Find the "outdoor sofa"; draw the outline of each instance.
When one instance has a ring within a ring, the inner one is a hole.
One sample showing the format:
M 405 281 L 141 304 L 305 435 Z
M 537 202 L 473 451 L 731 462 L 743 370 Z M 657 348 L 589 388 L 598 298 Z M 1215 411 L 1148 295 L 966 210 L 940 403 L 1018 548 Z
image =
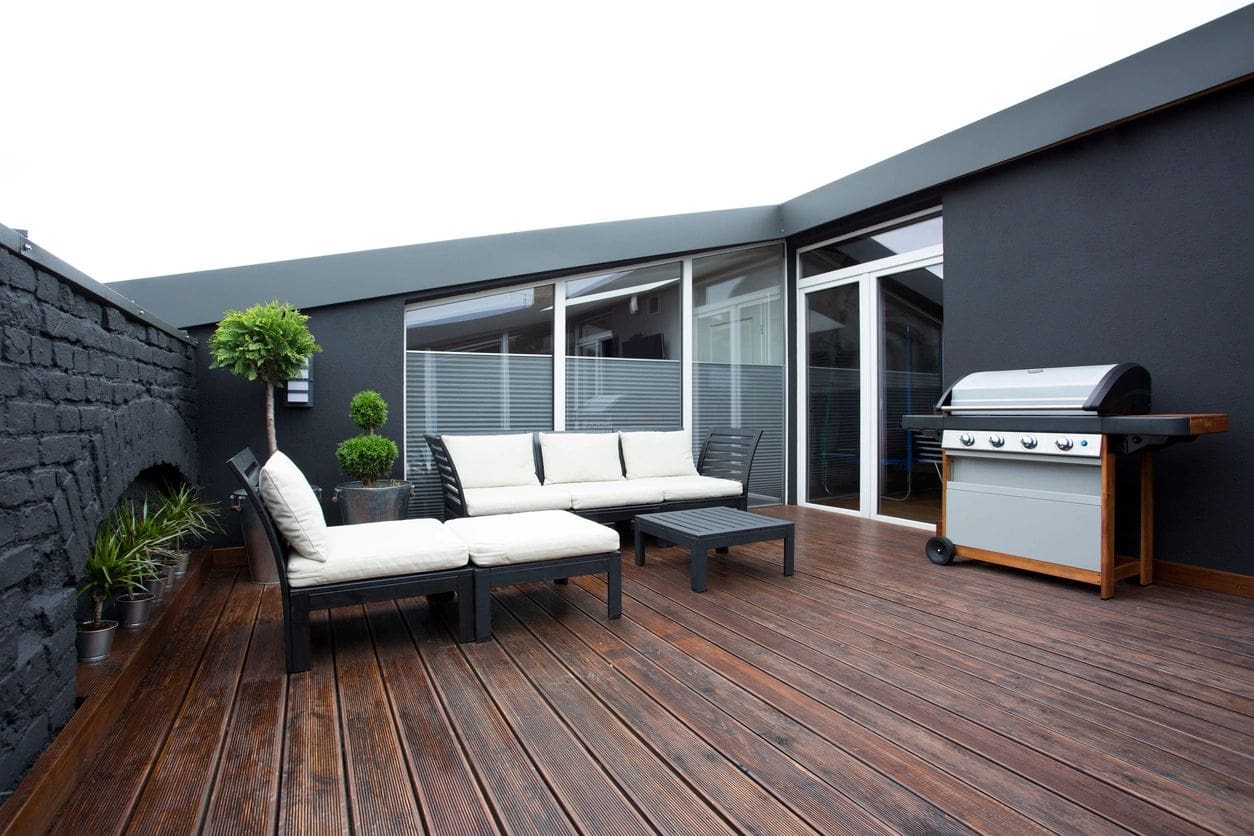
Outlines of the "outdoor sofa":
M 412 519 L 327 527 L 320 504 L 302 473 L 286 455 L 278 451 L 261 467 L 251 450 L 244 449 L 227 462 L 263 524 L 278 571 L 283 607 L 285 657 L 288 672 L 304 671 L 310 667 L 309 614 L 312 610 L 425 595 L 440 599 L 456 594 L 458 641 L 486 641 L 491 635 L 491 588 L 504 585 L 604 573 L 607 578 L 607 615 L 612 619 L 621 615 L 621 556 L 617 531 L 562 510 L 546 510 L 452 520 Z
M 642 513 L 720 506 L 747 510 L 750 470 L 762 430 L 718 429 L 707 435 L 695 466 L 688 432 L 549 432 L 484 435 L 426 434 L 441 484 L 445 520 L 538 510 L 565 510 L 591 520 L 608 523 L 629 520 Z

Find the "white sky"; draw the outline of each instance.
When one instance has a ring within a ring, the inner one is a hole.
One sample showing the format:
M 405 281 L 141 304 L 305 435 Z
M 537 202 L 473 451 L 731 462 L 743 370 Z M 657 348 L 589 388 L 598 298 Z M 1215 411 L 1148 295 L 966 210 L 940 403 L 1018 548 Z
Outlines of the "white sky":
M 502 232 L 781 202 L 1246 5 L 1222 0 L 1113 0 L 870 2 L 685 2 L 368 2 L 68 2 L 41 0 L 10 10 L 0 44 L 6 103 L 0 126 L 0 224 L 30 229 L 32 239 L 98 280 L 108 281 Z

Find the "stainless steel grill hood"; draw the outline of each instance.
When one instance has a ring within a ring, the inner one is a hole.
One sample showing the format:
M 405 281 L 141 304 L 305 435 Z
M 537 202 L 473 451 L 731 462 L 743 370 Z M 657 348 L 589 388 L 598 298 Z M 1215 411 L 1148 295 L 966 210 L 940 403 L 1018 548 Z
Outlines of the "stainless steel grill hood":
M 1150 375 L 1144 368 L 1134 363 L 976 372 L 963 377 L 948 390 L 937 404 L 937 410 L 951 414 L 980 413 L 984 415 L 1013 414 L 1091 415 L 1146 414 L 1150 407 Z

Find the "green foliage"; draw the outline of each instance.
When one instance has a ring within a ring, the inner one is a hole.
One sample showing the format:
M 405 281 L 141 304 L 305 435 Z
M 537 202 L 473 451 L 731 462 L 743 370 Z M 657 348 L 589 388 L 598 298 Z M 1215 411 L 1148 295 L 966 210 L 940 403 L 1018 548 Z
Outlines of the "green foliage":
M 307 327 L 308 317 L 292 306 L 276 301 L 255 305 L 244 311 L 228 310 L 209 340 L 212 368 L 224 368 L 248 380 L 259 379 L 268 384 L 281 385 L 300 370 L 311 355 L 322 350 Z
M 117 507 L 103 525 L 114 530 L 128 552 L 133 553 L 133 558 L 138 565 L 138 581 L 131 586 L 141 586 L 145 580 L 158 576 L 164 559 L 170 555 L 178 533 L 177 527 L 169 520 L 163 519 L 159 512 L 145 499 L 142 503 L 124 502 Z
M 171 488 L 158 496 L 158 505 L 155 517 L 173 533 L 172 548 L 176 553 L 182 551 L 184 539 L 201 538 L 206 534 L 221 530 L 215 503 L 200 501 L 197 489 L 187 485 L 183 485 L 177 488 Z
M 397 446 L 393 441 L 378 435 L 362 434 L 341 442 L 336 449 L 336 456 L 340 470 L 352 479 L 360 480 L 365 487 L 373 487 L 375 481 L 388 474 L 399 453 Z
M 124 588 L 130 589 L 143 585 L 141 574 L 143 563 L 139 549 L 125 537 L 123 533 L 111 524 L 111 518 L 98 528 L 85 565 L 79 595 L 91 592 L 93 623 L 99 625 L 102 620 L 103 606 L 108 595 L 113 589 Z
M 368 433 L 373 434 L 377 428 L 382 427 L 388 419 L 388 405 L 378 392 L 371 390 L 365 390 L 356 394 L 350 402 L 349 417 L 357 426 Z

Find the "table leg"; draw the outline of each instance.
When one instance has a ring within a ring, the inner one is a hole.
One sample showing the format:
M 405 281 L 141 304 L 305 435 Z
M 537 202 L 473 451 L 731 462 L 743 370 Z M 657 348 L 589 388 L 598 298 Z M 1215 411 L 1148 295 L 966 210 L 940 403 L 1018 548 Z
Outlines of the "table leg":
M 634 527 L 634 549 L 635 547 L 634 559 L 635 565 L 640 566 L 645 564 L 644 539 L 644 535 L 638 525 Z
M 1140 556 L 1140 584 L 1144 586 L 1154 583 L 1153 572 L 1154 533 L 1153 528 L 1153 492 L 1154 486 L 1153 453 L 1149 451 L 1142 451 L 1140 465 L 1141 485 Z
M 784 535 L 784 569 L 783 574 L 791 577 L 794 573 L 794 534 L 790 532 Z
M 708 549 L 703 545 L 694 545 L 691 552 L 691 588 L 693 592 L 705 592 L 707 588 L 707 577 Z

